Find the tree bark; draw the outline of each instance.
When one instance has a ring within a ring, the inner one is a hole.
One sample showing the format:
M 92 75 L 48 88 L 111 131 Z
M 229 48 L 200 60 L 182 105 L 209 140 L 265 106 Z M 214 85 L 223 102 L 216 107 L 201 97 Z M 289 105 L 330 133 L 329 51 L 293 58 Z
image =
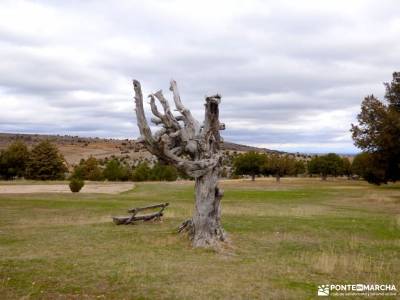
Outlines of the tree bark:
M 221 225 L 220 219 L 221 217 L 221 211 L 220 202 L 223 195 L 222 191 L 218 188 L 217 183 L 219 168 L 217 167 L 206 174 L 195 179 L 195 207 L 193 217 L 192 219 L 194 228 L 193 245 L 195 247 L 204 247 L 215 246 L 219 242 L 225 240 L 225 234 Z
M 255 174 L 251 174 L 251 180 L 254 181 L 255 181 Z

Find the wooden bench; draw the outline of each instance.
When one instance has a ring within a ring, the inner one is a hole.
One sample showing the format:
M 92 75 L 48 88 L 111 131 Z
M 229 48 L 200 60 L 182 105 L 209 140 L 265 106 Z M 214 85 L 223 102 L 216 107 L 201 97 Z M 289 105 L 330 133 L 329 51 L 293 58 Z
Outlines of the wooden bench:
M 133 215 L 129 216 L 113 217 L 113 222 L 117 225 L 125 225 L 132 224 L 136 221 L 141 221 L 160 220 L 163 215 L 163 211 L 166 209 L 169 204 L 170 203 L 162 203 L 164 204 L 150 205 L 152 206 L 133 208 L 127 211 Z M 136 215 L 139 213 L 148 210 L 152 210 L 156 209 L 159 208 L 159 211 L 151 213 L 140 215 Z

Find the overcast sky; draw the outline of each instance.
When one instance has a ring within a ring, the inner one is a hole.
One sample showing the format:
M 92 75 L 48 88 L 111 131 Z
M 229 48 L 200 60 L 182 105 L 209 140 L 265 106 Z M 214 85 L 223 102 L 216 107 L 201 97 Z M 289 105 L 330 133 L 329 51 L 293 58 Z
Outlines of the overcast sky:
M 400 6 L 398 1 L 327 1 L 218 1 L 148 1 L 0 1 L 0 132 L 42 133 L 124 138 L 136 138 L 138 134 L 134 112 L 131 79 L 139 79 L 146 95 L 161 89 L 169 96 L 169 79 L 174 78 L 178 83 L 183 101 L 199 119 L 203 118 L 204 96 L 217 93 L 222 94 L 221 119 L 227 127 L 223 135 L 229 141 L 295 152 L 356 152 L 349 132 L 350 124 L 354 122 L 364 96 L 372 93 L 381 97 L 384 91 L 382 82 L 390 80 L 392 72 L 400 69 Z

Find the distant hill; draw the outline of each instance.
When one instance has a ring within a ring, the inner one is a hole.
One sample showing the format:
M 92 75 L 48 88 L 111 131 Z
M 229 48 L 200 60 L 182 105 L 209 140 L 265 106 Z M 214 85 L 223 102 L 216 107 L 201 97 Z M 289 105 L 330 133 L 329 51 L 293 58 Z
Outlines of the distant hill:
M 83 158 L 87 158 L 93 156 L 99 159 L 109 158 L 113 156 L 118 157 L 125 157 L 128 159 L 151 159 L 152 155 L 148 152 L 142 144 L 134 140 L 126 139 L 109 139 L 63 135 L 50 135 L 28 134 L 6 133 L 0 133 L 0 149 L 4 149 L 10 143 L 18 139 L 24 141 L 29 147 L 43 140 L 47 139 L 56 144 L 70 166 L 78 163 Z M 225 142 L 221 145 L 222 150 L 231 152 L 235 151 L 239 153 L 244 152 L 253 151 L 269 153 L 284 153 L 264 148 L 259 148 L 229 142 Z
M 247 152 L 252 151 L 270 153 L 284 153 L 283 151 L 271 150 L 272 149 L 262 148 L 256 147 L 239 144 L 234 143 L 230 142 L 224 142 L 221 148 L 224 150 L 242 152 Z

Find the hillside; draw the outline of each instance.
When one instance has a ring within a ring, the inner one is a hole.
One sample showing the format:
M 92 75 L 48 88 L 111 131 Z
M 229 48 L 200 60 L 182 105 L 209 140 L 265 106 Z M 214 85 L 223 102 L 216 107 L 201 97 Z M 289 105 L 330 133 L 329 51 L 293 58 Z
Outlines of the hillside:
M 0 133 L 0 150 L 5 148 L 10 143 L 18 139 L 23 141 L 30 147 L 42 140 L 47 139 L 56 145 L 64 156 L 68 164 L 71 165 L 77 164 L 82 158 L 88 158 L 89 156 L 93 156 L 99 159 L 103 159 L 107 157 L 125 157 L 128 159 L 149 159 L 153 156 L 146 150 L 142 144 L 134 140 L 124 139 L 113 139 L 93 138 L 64 135 L 50 135 L 28 134 Z M 272 150 L 248 146 L 229 142 L 224 142 L 221 148 L 225 151 L 247 152 L 249 151 L 268 152 L 279 152 Z

